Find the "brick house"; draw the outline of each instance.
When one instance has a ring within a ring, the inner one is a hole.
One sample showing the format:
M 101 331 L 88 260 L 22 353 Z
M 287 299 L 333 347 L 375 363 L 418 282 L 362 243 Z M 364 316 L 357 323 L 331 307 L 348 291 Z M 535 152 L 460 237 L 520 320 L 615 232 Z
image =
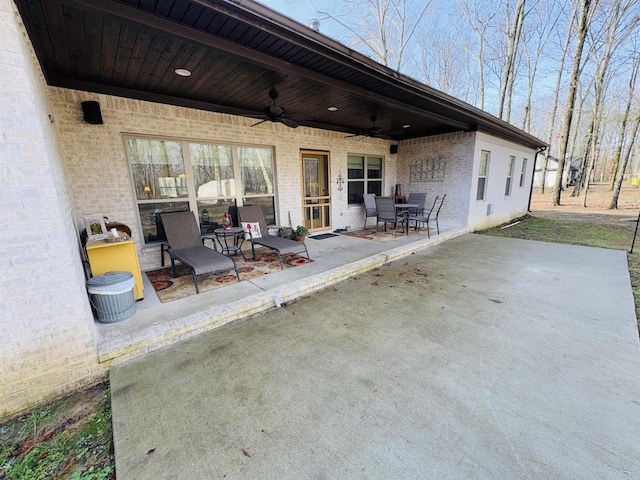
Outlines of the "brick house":
M 5 273 L 0 286 L 0 417 L 103 378 L 107 367 L 98 361 L 93 316 L 88 302 L 79 245 L 83 214 L 100 213 L 131 227 L 142 270 L 159 266 L 157 211 L 186 208 L 197 212 L 203 226 L 230 205 L 260 204 L 272 220 L 308 225 L 313 231 L 326 231 L 363 223 L 362 192 L 392 195 L 398 183 L 405 193 L 448 194 L 441 216 L 469 231 L 503 223 L 527 211 L 536 152 L 544 142 L 482 111 L 394 72 L 306 27 L 251 1 L 170 1 L 148 11 L 139 2 L 95 0 L 0 0 L 0 150 L 2 221 L 0 248 Z M 102 123 L 81 108 L 86 101 L 97 102 Z M 227 171 L 202 179 L 195 171 L 214 165 Z M 287 106 L 273 111 L 277 119 L 259 124 L 271 104 Z M 281 96 L 272 102 L 269 93 L 275 86 Z M 175 73 L 180 69 L 190 71 L 187 78 Z

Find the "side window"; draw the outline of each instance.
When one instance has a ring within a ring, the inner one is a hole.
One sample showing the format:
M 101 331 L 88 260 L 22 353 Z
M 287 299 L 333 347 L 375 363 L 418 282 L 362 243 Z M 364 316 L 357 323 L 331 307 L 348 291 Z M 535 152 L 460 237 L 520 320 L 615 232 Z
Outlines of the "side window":
M 521 171 L 520 176 L 519 187 L 524 187 L 524 185 L 526 173 L 527 159 L 525 158 L 523 158 Z
M 505 196 L 511 196 L 512 180 L 515 160 L 515 156 L 510 156 L 508 162 L 507 175 L 505 187 Z
M 489 171 L 490 152 L 486 151 L 482 151 L 481 155 L 478 175 L 477 194 L 476 200 L 480 201 L 484 201 L 486 198 L 487 181 L 488 169 Z

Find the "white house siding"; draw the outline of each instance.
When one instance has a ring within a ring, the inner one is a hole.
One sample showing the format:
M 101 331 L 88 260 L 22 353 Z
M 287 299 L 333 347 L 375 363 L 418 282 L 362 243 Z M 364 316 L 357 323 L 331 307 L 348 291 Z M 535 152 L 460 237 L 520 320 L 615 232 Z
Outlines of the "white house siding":
M 475 134 L 471 132 L 457 132 L 404 141 L 399 143 L 398 152 L 398 181 L 402 186 L 402 193 L 406 196 L 412 192 L 427 192 L 426 205 L 431 205 L 436 195 L 447 195 L 439 217 L 454 225 L 465 227 L 469 213 L 469 191 L 471 187 L 472 175 L 471 166 L 474 153 Z M 444 177 L 440 179 L 428 179 L 411 173 L 411 165 L 426 160 L 444 160 Z
M 535 159 L 535 150 L 504 140 L 483 132 L 477 132 L 476 137 L 471 187 L 469 199 L 469 213 L 468 226 L 471 231 L 479 230 L 507 222 L 516 217 L 526 213 L 528 204 L 531 182 Z M 477 201 L 477 180 L 481 151 L 490 151 L 490 163 L 487 177 L 486 196 L 485 201 Z M 505 188 L 509 156 L 516 156 L 513 174 L 511 196 L 505 197 Z M 527 159 L 527 169 L 523 185 L 519 186 L 520 175 L 523 157 Z M 492 207 L 492 213 L 488 214 L 488 205 Z
M 12 413 L 95 381 L 105 374 L 98 364 L 93 333 L 93 319 L 87 299 L 74 224 L 72 203 L 68 193 L 56 135 L 57 124 L 51 124 L 47 116 L 53 111 L 47 98 L 44 80 L 11 0 L 0 0 L 0 225 L 0 263 L 3 272 L 0 282 L 0 417 Z

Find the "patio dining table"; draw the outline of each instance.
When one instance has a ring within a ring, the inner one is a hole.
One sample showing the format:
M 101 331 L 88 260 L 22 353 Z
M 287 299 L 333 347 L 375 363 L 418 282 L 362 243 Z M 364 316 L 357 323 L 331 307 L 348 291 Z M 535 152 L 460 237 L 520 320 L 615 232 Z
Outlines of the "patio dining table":
M 395 203 L 396 212 L 403 215 L 405 217 L 403 223 L 403 231 L 407 236 L 409 233 L 409 209 L 413 208 L 417 209 L 421 208 L 419 204 L 405 203 Z

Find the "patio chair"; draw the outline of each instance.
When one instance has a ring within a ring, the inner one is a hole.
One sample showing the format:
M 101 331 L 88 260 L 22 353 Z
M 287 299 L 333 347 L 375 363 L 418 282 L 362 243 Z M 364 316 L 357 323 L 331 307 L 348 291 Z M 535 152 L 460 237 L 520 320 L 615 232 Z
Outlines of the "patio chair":
M 365 208 L 365 217 L 363 229 L 366 229 L 367 217 L 377 217 L 377 210 L 375 200 L 375 194 L 364 194 L 363 196 Z
M 279 236 L 270 235 L 263 212 L 260 206 L 244 206 L 238 208 L 238 214 L 241 224 L 246 232 L 246 237 L 251 243 L 253 257 L 255 260 L 255 245 L 263 246 L 276 252 L 279 260 L 281 269 L 283 270 L 282 255 L 300 254 L 304 253 L 308 259 L 310 259 L 306 245 L 303 243 Z M 282 230 L 275 226 L 270 227 L 278 230 L 280 236 Z
M 395 202 L 393 197 L 377 197 L 375 198 L 377 213 L 376 233 L 378 231 L 379 223 L 383 222 L 386 233 L 387 223 L 394 223 L 394 236 L 397 236 L 397 228 L 398 224 L 404 225 L 407 220 L 406 212 L 398 212 L 395 206 Z
M 177 276 L 175 263 L 176 259 L 189 268 L 192 274 L 196 292 L 199 293 L 197 278 L 234 270 L 239 282 L 240 280 L 238 271 L 234 260 L 214 250 L 203 245 L 198 224 L 193 213 L 189 212 L 180 212 L 162 213 L 161 216 L 165 231 L 168 245 L 167 250 L 170 256 L 174 278 Z
M 415 204 L 420 206 L 416 207 L 408 207 L 408 218 L 409 224 L 413 219 L 413 217 L 422 216 L 424 212 L 424 208 L 426 197 L 426 193 L 410 193 L 407 200 L 407 204 Z
M 436 196 L 433 203 L 432 207 L 427 212 L 425 209 L 424 215 L 420 216 L 413 217 L 412 220 L 416 222 L 415 225 L 416 231 L 418 228 L 418 223 L 426 224 L 428 237 L 429 239 L 430 237 L 429 223 L 431 219 L 435 221 L 437 229 L 437 233 L 439 236 L 439 228 L 438 219 L 439 213 L 446 196 L 446 194 L 442 196 Z

